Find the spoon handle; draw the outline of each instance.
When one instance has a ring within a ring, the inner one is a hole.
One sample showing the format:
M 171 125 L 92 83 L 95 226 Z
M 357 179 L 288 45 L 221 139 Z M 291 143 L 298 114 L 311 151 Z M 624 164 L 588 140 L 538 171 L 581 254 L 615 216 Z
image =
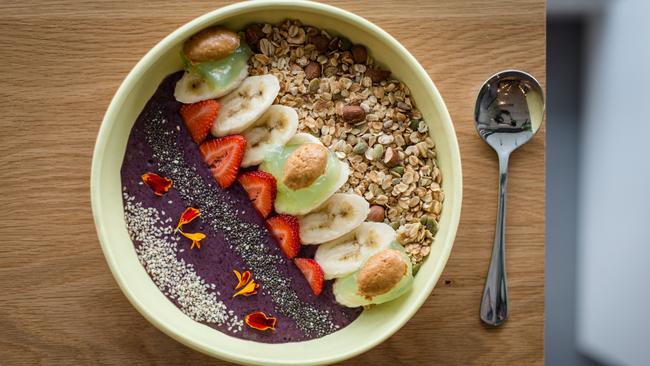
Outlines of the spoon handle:
M 505 219 L 509 153 L 499 153 L 499 169 L 500 173 L 499 188 L 499 195 L 496 227 L 491 260 L 488 271 L 484 289 L 483 296 L 480 308 L 480 317 L 483 322 L 489 325 L 496 326 L 501 325 L 508 317 L 508 299 L 505 260 Z

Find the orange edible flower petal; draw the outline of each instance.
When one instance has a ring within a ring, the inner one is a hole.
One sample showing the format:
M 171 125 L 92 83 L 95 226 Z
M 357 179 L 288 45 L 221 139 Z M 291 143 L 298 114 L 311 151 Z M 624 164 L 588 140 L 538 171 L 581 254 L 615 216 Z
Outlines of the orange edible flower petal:
M 251 274 L 249 271 L 245 271 L 242 275 L 241 282 L 242 280 L 241 286 L 239 283 L 235 289 L 237 290 L 238 288 L 242 287 L 247 283 L 250 281 L 252 282 Z
M 238 282 L 234 290 L 240 290 L 234 294 L 233 298 L 240 295 L 249 296 L 257 294 L 257 288 L 259 288 L 259 284 L 252 280 L 250 271 L 246 271 L 242 273 L 234 269 L 233 272 L 237 278 Z
M 250 272 L 246 270 L 243 274 L 237 271 L 238 270 L 233 270 L 234 273 L 238 280 L 238 284 L 236 285 L 235 290 L 237 290 L 244 286 L 250 280 L 251 276 Z
M 238 284 L 236 288 L 237 289 L 241 283 L 242 277 L 241 273 L 239 271 L 235 270 L 233 270 L 233 272 L 237 278 L 238 280 Z
M 153 190 L 154 194 L 158 196 L 161 196 L 168 192 L 168 191 L 172 186 L 172 180 L 168 178 L 159 175 L 155 173 L 146 173 L 141 176 L 142 181 Z
M 257 311 L 246 315 L 245 319 L 245 323 L 252 328 L 263 331 L 270 329 L 275 331 L 275 327 L 277 320 L 276 318 L 268 316 L 262 312 Z
M 251 280 L 251 281 L 246 284 L 241 290 L 233 295 L 233 298 L 239 295 L 249 296 L 254 295 L 258 292 L 256 291 L 259 286 L 259 284 Z
M 188 207 L 182 214 L 178 222 L 175 232 L 179 230 L 183 225 L 188 223 L 192 221 L 196 218 L 200 216 L 200 211 L 197 209 L 192 207 Z
M 206 237 L 203 233 L 186 233 L 182 231 L 181 230 L 181 234 L 192 241 L 190 250 L 194 248 L 194 246 L 198 247 L 200 249 L 201 246 L 200 241 Z

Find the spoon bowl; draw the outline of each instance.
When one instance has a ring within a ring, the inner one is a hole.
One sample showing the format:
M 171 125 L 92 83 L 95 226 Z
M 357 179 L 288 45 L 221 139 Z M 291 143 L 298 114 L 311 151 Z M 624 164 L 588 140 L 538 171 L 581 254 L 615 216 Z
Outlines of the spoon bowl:
M 509 153 L 530 140 L 539 129 L 542 122 L 544 110 L 544 100 L 543 91 L 538 81 L 529 74 L 521 71 L 507 70 L 498 73 L 489 78 L 483 85 L 478 94 L 475 110 L 476 127 L 479 134 L 494 150 Z
M 540 128 L 544 112 L 544 96 L 542 88 L 535 78 L 525 72 L 513 70 L 506 70 L 493 75 L 483 85 L 478 93 L 475 111 L 475 122 L 477 131 L 483 140 L 495 150 L 498 156 L 500 174 L 497 219 L 492 255 L 486 279 L 480 310 L 480 317 L 483 322 L 492 326 L 498 326 L 508 319 L 508 299 L 505 263 L 505 223 L 506 195 L 509 157 L 512 152 L 530 140 Z

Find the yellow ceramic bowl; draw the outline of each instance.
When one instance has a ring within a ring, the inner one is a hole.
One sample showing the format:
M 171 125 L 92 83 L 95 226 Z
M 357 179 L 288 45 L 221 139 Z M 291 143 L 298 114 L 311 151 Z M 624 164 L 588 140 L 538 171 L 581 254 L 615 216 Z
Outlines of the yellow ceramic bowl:
M 98 135 L 93 158 L 91 184 L 92 207 L 98 235 L 107 261 L 117 282 L 126 296 L 139 312 L 158 328 L 175 339 L 197 350 L 218 358 L 245 364 L 282 365 L 302 365 L 325 364 L 343 360 L 368 350 L 388 338 L 409 320 L 428 297 L 442 272 L 451 250 L 460 216 L 462 183 L 459 149 L 451 120 L 442 98 L 426 72 L 411 54 L 391 36 L 375 25 L 360 17 L 337 8 L 317 3 L 289 1 L 254 1 L 224 7 L 202 16 L 179 28 L 149 51 L 127 76 L 115 95 L 106 113 Z M 182 68 L 179 52 L 182 44 L 186 38 L 204 28 L 216 24 L 221 24 L 233 29 L 240 29 L 252 22 L 280 22 L 286 18 L 292 18 L 343 35 L 355 43 L 364 44 L 375 59 L 388 68 L 411 89 L 413 98 L 427 122 L 437 149 L 445 196 L 440 225 L 432 250 L 416 277 L 411 291 L 397 300 L 364 311 L 360 317 L 342 330 L 321 338 L 305 342 L 282 344 L 257 343 L 232 337 L 196 322 L 185 315 L 161 293 L 140 264 L 125 226 L 121 193 L 120 170 L 130 130 L 142 108 L 165 76 Z

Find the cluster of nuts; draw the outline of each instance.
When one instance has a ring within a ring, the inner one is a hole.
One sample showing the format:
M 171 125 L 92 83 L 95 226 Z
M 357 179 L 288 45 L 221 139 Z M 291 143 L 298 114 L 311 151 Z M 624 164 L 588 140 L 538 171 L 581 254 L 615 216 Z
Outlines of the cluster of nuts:
M 280 81 L 281 89 L 275 102 L 296 108 L 299 116 L 299 130 L 314 134 L 341 159 L 349 164 L 351 173 L 347 183 L 340 190 L 344 192 L 353 192 L 366 198 L 372 204 L 368 220 L 388 223 L 399 232 L 398 239 L 403 245 L 414 264 L 420 263 L 429 252 L 440 216 L 444 195 L 440 186 L 442 178 L 436 160 L 435 146 L 429 135 L 428 126 L 417 109 L 405 84 L 392 78 L 389 70 L 379 67 L 364 46 L 353 44 L 345 38 L 333 36 L 323 30 L 303 25 L 297 20 L 287 20 L 278 25 L 256 24 L 247 27 L 244 34 L 255 54 L 250 61 L 251 75 L 274 74 Z

